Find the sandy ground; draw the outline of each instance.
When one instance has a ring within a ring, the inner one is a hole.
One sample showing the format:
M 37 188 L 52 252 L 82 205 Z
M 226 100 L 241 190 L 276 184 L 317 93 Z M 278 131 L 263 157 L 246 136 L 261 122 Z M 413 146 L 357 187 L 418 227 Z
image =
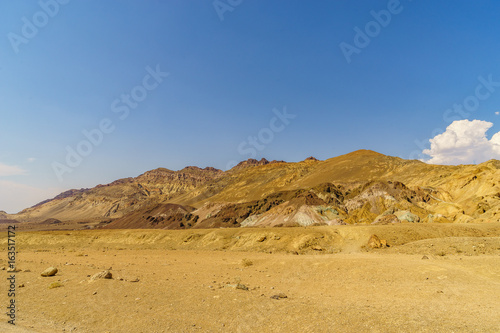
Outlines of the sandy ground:
M 26 232 L 16 234 L 18 253 L 17 266 L 21 271 L 16 273 L 18 311 L 16 328 L 0 325 L 0 332 L 310 332 L 500 332 L 500 224 L 483 225 L 412 225 L 367 227 L 345 226 L 308 228 L 191 230 L 183 231 L 137 230 Z M 367 249 L 363 247 L 372 233 L 387 240 L 391 247 L 380 249 Z M 90 281 L 90 276 L 110 268 L 114 278 Z M 56 266 L 60 271 L 53 277 L 41 277 L 40 273 L 49 266 Z M 6 283 L 0 296 L 0 304 L 7 304 Z M 61 287 L 49 288 L 52 282 L 59 282 Z M 0 266 L 7 266 L 3 257 Z M 1 246 L 5 251 L 5 238 Z

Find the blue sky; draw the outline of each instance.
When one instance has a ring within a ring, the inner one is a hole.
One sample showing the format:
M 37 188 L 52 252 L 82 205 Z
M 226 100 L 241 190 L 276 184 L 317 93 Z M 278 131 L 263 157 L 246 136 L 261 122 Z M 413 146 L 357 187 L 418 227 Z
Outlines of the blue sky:
M 430 159 L 444 163 L 475 162 L 482 158 L 498 158 L 494 154 L 451 160 L 440 156 L 451 149 L 441 142 L 450 135 L 440 136 L 454 120 L 482 120 L 477 137 L 482 143 L 481 128 L 489 140 L 499 130 L 500 87 L 495 87 L 465 116 L 453 113 L 454 118 L 444 117 L 446 110 L 474 95 L 481 78 L 500 83 L 499 55 L 500 3 L 495 1 L 343 1 L 244 0 L 196 1 L 68 1 L 1 1 L 0 40 L 0 210 L 15 212 L 70 188 L 90 187 L 160 167 L 178 170 L 188 165 L 209 166 L 225 169 L 233 163 L 251 157 L 249 136 L 260 140 L 256 158 L 299 161 L 311 155 L 325 159 L 362 148 L 404 158 Z M 106 118 L 113 130 L 92 144 L 90 153 L 72 167 L 66 163 L 67 146 L 74 150 L 86 139 L 82 131 L 93 131 Z M 343 42 L 355 47 L 356 27 L 373 37 L 347 60 L 340 46 Z M 134 90 L 142 100 L 121 120 L 116 108 L 123 94 L 131 95 Z M 478 128 L 472 122 L 455 125 L 451 138 Z M 151 77 L 146 80 L 153 89 L 145 91 L 143 82 L 149 71 L 169 72 L 157 82 Z M 270 123 L 285 110 L 294 117 L 271 128 Z M 369 25 L 375 19 L 372 13 L 390 13 L 390 21 Z M 54 163 L 68 167 L 70 172 L 54 172 Z M 425 148 L 435 155 L 422 155 Z M 32 23 L 37 32 L 29 31 Z

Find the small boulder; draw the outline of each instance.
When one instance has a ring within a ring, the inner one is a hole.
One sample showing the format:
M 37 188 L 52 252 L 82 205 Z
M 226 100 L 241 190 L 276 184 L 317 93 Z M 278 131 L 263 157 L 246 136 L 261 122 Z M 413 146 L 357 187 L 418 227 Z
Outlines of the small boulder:
M 112 279 L 112 274 L 109 270 L 105 270 L 105 271 L 100 272 L 93 275 L 90 279 L 90 280 L 105 279 Z
M 58 271 L 58 269 L 54 267 L 49 267 L 41 273 L 41 276 L 44 277 L 55 276 Z
M 381 240 L 377 235 L 373 234 L 368 241 L 367 246 L 371 248 L 383 248 L 388 247 L 387 241 L 385 240 Z
M 238 289 L 248 291 L 249 289 L 248 287 L 242 284 L 238 283 L 234 284 L 227 284 L 226 286 L 227 288 Z
M 278 300 L 287 298 L 287 295 L 283 293 L 278 293 L 280 294 L 277 294 L 269 297 L 272 299 Z
M 410 212 L 411 211 L 399 211 L 394 214 L 398 217 L 398 219 L 401 221 L 406 221 L 412 223 L 419 223 L 420 221 L 420 217 Z
M 249 289 L 247 286 L 242 284 L 238 283 L 236 287 L 236 289 L 238 289 L 248 291 Z

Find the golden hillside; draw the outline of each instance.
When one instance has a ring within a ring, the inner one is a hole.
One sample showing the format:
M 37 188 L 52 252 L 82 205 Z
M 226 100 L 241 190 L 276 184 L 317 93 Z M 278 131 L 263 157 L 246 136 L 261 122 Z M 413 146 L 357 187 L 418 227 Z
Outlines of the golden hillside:
M 416 160 L 406 160 L 366 150 L 359 151 L 321 161 L 312 158 L 296 163 L 248 160 L 225 172 L 212 168 L 188 167 L 182 170 L 155 169 L 135 178 L 127 178 L 86 190 L 73 191 L 8 217 L 20 221 L 42 222 L 48 219 L 57 219 L 61 221 L 102 222 L 112 228 L 207 228 L 214 227 L 324 225 L 361 223 L 370 224 L 449 222 L 462 223 L 500 221 L 500 161 L 493 160 L 477 165 L 444 166 L 427 164 Z

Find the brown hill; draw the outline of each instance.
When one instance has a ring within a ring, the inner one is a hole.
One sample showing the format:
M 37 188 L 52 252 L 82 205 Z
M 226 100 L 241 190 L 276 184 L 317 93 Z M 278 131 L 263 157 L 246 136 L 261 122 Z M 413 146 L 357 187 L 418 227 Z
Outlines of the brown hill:
M 223 171 L 212 168 L 187 167 L 179 171 L 172 171 L 164 168 L 160 168 L 149 171 L 137 177 L 121 179 L 105 185 L 99 185 L 91 189 L 73 190 L 65 192 L 56 197 L 24 210 L 20 213 L 12 216 L 21 221 L 43 221 L 49 218 L 54 218 L 64 221 L 72 220 L 79 221 L 102 221 L 117 218 L 140 208 L 167 201 L 178 195 L 192 190 L 222 175 Z
M 443 222 L 491 222 L 500 220 L 500 162 L 495 160 L 477 165 L 444 166 L 387 156 L 366 149 L 322 161 L 312 158 L 296 163 L 261 160 L 248 160 L 225 172 L 212 168 L 187 167 L 177 172 L 162 168 L 149 171 L 137 177 L 122 179 L 106 185 L 99 185 L 92 189 L 68 191 L 51 200 L 47 201 L 9 217 L 21 221 L 42 221 L 53 218 L 63 221 L 77 221 L 112 222 L 108 228 L 193 228 L 255 226 L 285 226 L 352 223 Z
M 139 209 L 128 214 L 114 221 L 104 228 L 113 229 L 143 228 L 158 229 L 180 229 L 189 228 L 196 224 L 198 217 L 190 213 L 194 210 L 194 208 L 173 204 L 156 204 L 144 209 Z

